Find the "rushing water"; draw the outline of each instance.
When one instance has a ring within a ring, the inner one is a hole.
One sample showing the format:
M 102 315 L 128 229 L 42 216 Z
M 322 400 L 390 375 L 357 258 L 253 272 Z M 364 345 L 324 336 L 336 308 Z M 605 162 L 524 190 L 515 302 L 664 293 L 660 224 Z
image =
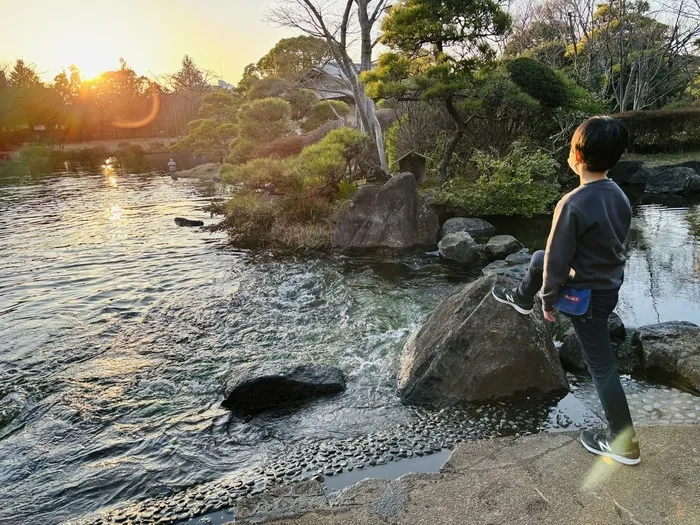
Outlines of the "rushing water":
M 394 376 L 404 339 L 446 295 L 476 276 L 426 255 L 390 259 L 278 258 L 231 249 L 223 235 L 174 226 L 173 217 L 182 216 L 213 222 L 205 208 L 221 189 L 149 175 L 125 175 L 107 171 L 91 175 L 51 177 L 29 184 L 0 186 L 0 418 L 0 523 L 54 523 L 126 500 L 164 494 L 250 466 L 307 438 L 318 440 L 351 437 L 401 422 L 406 412 L 394 395 Z M 629 326 L 675 319 L 700 323 L 700 211 L 697 206 L 673 208 L 656 205 L 637 206 L 626 280 L 618 311 Z M 226 377 L 243 364 L 265 360 L 312 361 L 339 365 L 348 375 L 348 391 L 342 396 L 312 404 L 297 412 L 243 424 L 219 406 Z M 507 226 L 533 249 L 541 247 L 547 228 L 546 220 Z

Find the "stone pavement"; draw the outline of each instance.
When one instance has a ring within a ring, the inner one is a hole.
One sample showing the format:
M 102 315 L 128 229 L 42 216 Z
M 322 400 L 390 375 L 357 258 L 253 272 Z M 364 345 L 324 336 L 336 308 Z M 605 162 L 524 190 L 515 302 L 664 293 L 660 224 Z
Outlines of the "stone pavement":
M 642 451 L 642 463 L 634 467 L 623 466 L 587 453 L 581 446 L 575 433 L 540 434 L 517 439 L 507 438 L 474 441 L 458 445 L 439 474 L 409 474 L 393 481 L 369 479 L 329 497 L 325 496 L 321 482 L 313 481 L 279 487 L 241 501 L 236 508 L 236 523 L 268 523 L 278 525 L 410 524 L 529 525 L 589 525 L 606 524 L 623 525 L 700 524 L 700 426 L 658 426 L 638 429 Z

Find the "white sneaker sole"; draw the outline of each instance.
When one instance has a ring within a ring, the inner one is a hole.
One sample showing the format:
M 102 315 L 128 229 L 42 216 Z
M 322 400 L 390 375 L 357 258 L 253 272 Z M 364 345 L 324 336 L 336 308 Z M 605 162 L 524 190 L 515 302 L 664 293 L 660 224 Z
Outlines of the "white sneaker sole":
M 580 438 L 579 440 L 586 450 L 596 455 L 604 457 L 608 457 L 613 460 L 625 465 L 635 465 L 640 464 L 641 458 L 633 459 L 611 453 L 606 452 L 595 449 L 589 446 Z
M 512 307 L 521 314 L 526 315 L 530 314 L 533 310 L 532 308 L 528 310 L 522 308 L 515 304 L 501 298 L 497 297 L 492 289 L 491 293 L 494 298 L 495 299 L 499 302 L 505 304 L 506 304 Z

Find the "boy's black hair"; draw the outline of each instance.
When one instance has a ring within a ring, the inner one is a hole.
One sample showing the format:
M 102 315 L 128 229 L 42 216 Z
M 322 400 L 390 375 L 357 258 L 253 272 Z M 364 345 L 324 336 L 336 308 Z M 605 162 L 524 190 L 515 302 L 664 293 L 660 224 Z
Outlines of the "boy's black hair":
M 574 133 L 572 140 L 572 146 L 581 153 L 587 170 L 595 173 L 607 171 L 617 163 L 626 149 L 628 140 L 628 131 L 619 120 L 607 116 L 591 117 L 580 125 Z

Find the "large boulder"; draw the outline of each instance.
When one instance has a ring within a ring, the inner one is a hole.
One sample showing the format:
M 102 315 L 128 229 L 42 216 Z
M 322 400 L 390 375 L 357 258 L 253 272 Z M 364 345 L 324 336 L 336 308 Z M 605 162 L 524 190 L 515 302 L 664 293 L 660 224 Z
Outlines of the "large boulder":
M 485 220 L 477 218 L 472 218 L 457 217 L 446 220 L 441 230 L 441 236 L 443 237 L 450 234 L 460 232 L 465 232 L 474 237 L 483 237 L 495 235 L 497 231 L 495 227 Z
M 348 250 L 395 249 L 406 249 L 416 247 L 435 249 L 439 227 L 437 216 L 417 193 L 415 177 L 409 173 L 403 173 L 393 177 L 382 186 L 372 185 L 363 185 L 352 200 L 341 212 L 337 218 L 333 242 L 335 247 Z
M 334 367 L 326 365 L 308 364 L 291 365 L 276 363 L 270 363 L 249 367 L 242 372 L 238 372 L 231 378 L 226 387 L 227 396 L 222 405 L 240 415 L 251 416 L 264 411 L 296 404 L 311 398 L 336 394 L 345 390 L 346 386 L 342 371 Z
M 442 238 L 438 244 L 438 249 L 440 256 L 446 259 L 455 261 L 464 264 L 471 264 L 478 261 L 480 257 L 478 247 L 473 238 L 467 232 L 462 231 L 449 234 Z
M 448 406 L 463 402 L 510 396 L 520 393 L 543 393 L 566 390 L 568 385 L 555 348 L 544 327 L 544 321 L 537 315 L 523 316 L 511 308 L 496 301 L 491 295 L 491 287 L 498 282 L 515 287 L 515 281 L 495 276 L 480 278 L 444 300 L 425 322 L 421 329 L 410 337 L 405 346 L 398 378 L 398 393 L 404 403 Z
M 700 192 L 700 176 L 696 171 L 691 168 L 685 167 L 678 167 L 664 170 L 656 174 L 648 180 L 645 189 L 645 193 L 656 194 L 669 194 L 682 195 L 690 193 Z
M 669 379 L 674 380 L 690 388 L 700 391 L 700 326 L 687 322 L 667 322 L 658 324 L 643 326 L 634 331 L 632 342 L 642 357 L 646 375 L 651 378 Z
M 621 160 L 612 168 L 608 171 L 608 177 L 615 181 L 619 185 L 631 185 L 644 186 L 652 176 L 652 171 L 644 165 L 643 161 L 629 160 Z
M 486 245 L 486 251 L 491 258 L 492 259 L 504 259 L 509 255 L 520 251 L 524 247 L 515 237 L 508 235 L 498 235 L 489 239 Z

